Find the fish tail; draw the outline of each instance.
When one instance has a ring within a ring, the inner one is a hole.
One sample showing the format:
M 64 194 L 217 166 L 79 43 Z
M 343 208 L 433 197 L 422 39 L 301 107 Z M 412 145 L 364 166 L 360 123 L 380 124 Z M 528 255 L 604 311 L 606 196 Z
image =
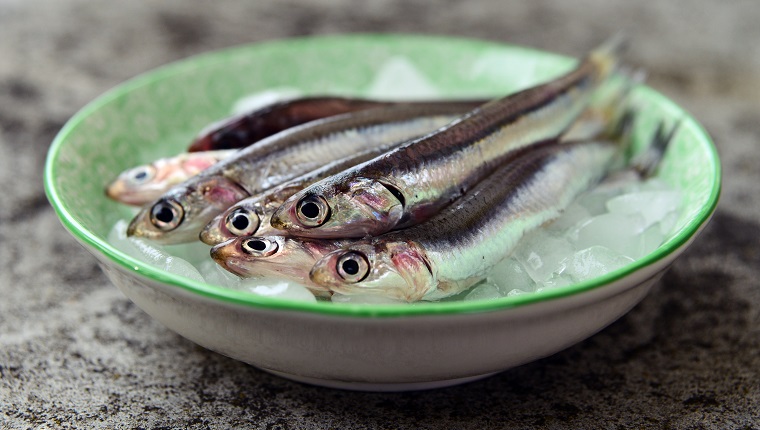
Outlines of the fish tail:
M 637 71 L 624 69 L 620 71 L 619 76 L 615 76 L 602 84 L 597 91 L 595 91 L 587 108 L 579 118 L 562 136 L 564 140 L 580 140 L 602 136 L 606 138 L 615 138 L 621 136 L 621 123 L 630 105 L 630 96 L 634 88 L 643 81 L 642 75 Z
M 617 33 L 587 55 L 587 61 L 594 65 L 597 70 L 597 76 L 600 81 L 605 79 L 618 69 L 621 55 L 627 48 L 627 38 L 621 33 Z
M 678 120 L 676 123 L 668 128 L 664 121 L 659 123 L 650 143 L 645 150 L 633 157 L 630 163 L 631 167 L 643 178 L 649 178 L 655 174 L 666 151 L 680 127 L 682 121 Z

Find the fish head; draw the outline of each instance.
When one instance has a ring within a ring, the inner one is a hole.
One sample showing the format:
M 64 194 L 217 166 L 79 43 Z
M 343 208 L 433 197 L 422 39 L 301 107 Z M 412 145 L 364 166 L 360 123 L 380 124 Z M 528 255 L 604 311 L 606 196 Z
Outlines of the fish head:
M 205 243 L 212 246 L 237 237 L 250 236 L 255 235 L 259 229 L 263 215 L 261 205 L 256 201 L 251 201 L 247 199 L 234 205 L 221 214 L 216 216 L 204 227 L 199 236 L 200 240 Z
M 295 280 L 307 285 L 312 289 L 327 292 L 326 288 L 311 285 L 309 278 L 309 270 L 320 257 L 338 248 L 339 243 L 333 241 L 315 240 L 301 241 L 295 238 L 280 236 L 248 236 L 235 238 L 214 246 L 211 250 L 211 257 L 225 269 L 242 277 L 261 277 L 284 278 L 291 280 Z
M 354 177 L 331 184 L 317 184 L 291 196 L 271 216 L 271 226 L 297 236 L 327 238 L 349 237 L 358 238 L 378 235 L 394 228 L 404 214 L 403 198 L 395 188 L 377 180 L 363 177 Z
M 106 194 L 114 200 L 133 205 L 140 205 L 153 200 L 159 196 L 163 189 L 159 180 L 158 169 L 152 164 L 147 164 L 132 168 L 123 172 L 113 181 L 106 187 Z
M 174 187 L 160 198 L 139 212 L 132 220 L 127 230 L 127 235 L 131 236 L 147 238 L 163 244 L 173 244 L 189 242 L 197 240 L 199 232 L 212 218 L 238 201 L 248 196 L 247 192 L 234 182 L 223 177 L 213 176 L 206 178 L 197 178 Z
M 413 242 L 376 240 L 356 242 L 345 247 L 331 252 L 320 259 L 311 269 L 310 278 L 315 284 L 320 285 L 336 293 L 349 295 L 356 294 L 381 296 L 410 302 L 419 300 L 435 287 L 435 276 L 423 250 Z

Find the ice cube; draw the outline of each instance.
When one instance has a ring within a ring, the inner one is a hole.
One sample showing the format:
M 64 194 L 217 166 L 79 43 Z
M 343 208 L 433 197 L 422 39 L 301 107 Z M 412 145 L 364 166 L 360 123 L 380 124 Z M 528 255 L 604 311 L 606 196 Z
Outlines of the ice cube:
M 471 62 L 470 71 L 473 81 L 478 82 L 486 81 L 503 82 L 505 71 L 515 70 L 518 69 L 524 72 L 512 77 L 507 82 L 514 87 L 514 92 L 536 84 L 537 75 L 539 70 L 539 62 L 531 60 L 503 55 L 503 52 L 491 51 L 487 51 Z
M 197 281 L 204 282 L 204 278 L 200 274 L 196 268 L 189 262 L 181 258 L 172 256 L 161 247 L 151 242 L 142 239 L 126 236 L 127 221 L 119 220 L 108 234 L 108 241 L 123 252 L 133 257 L 162 270 L 192 279 Z
M 520 241 L 514 252 L 514 257 L 525 269 L 530 278 L 537 283 L 539 283 L 549 278 L 558 267 L 560 262 L 575 251 L 574 247 L 567 239 L 553 236 L 544 230 L 537 230 Z
M 211 260 L 210 255 L 210 247 L 206 244 L 198 240 L 193 242 L 176 245 L 163 245 L 162 248 L 167 254 L 181 258 L 188 261 L 192 264 L 197 267 L 202 263 L 206 261 Z
M 539 287 L 542 291 L 545 290 L 557 288 L 569 285 L 575 283 L 572 277 L 568 274 L 559 274 L 555 273 L 549 278 L 542 282 Z
M 518 288 L 525 291 L 529 291 L 534 287 L 535 283 L 529 275 L 524 267 L 514 258 L 507 258 L 502 261 L 493 267 L 487 278 L 487 282 L 495 286 L 499 289 L 501 296 L 513 289 Z
M 305 286 L 276 279 L 268 278 L 259 278 L 255 279 L 247 279 L 241 282 L 239 286 L 240 289 L 246 291 L 259 295 L 269 297 L 274 297 L 288 299 L 305 302 L 316 302 L 316 297 Z
M 576 249 L 584 249 L 596 245 L 603 246 L 616 251 L 622 255 L 636 256 L 640 251 L 642 240 L 641 234 L 643 230 L 644 220 L 640 214 L 631 214 L 627 215 L 616 213 L 608 213 L 591 218 L 578 229 L 577 239 L 575 243 Z
M 168 272 L 200 282 L 205 282 L 204 278 L 192 264 L 181 258 L 172 256 L 168 256 L 164 261 L 164 265 L 162 269 Z
M 656 177 L 652 177 L 637 183 L 637 188 L 642 191 L 672 191 L 674 187 L 672 187 L 664 181 Z
M 484 282 L 472 288 L 468 294 L 464 297 L 463 301 L 484 300 L 488 300 L 502 297 L 504 296 L 500 291 L 498 287 L 488 282 Z
M 578 202 L 574 202 L 564 210 L 558 218 L 548 226 L 547 225 L 548 230 L 558 234 L 562 234 L 571 228 L 583 222 L 592 216 L 589 210 Z
M 597 277 L 619 268 L 633 261 L 632 258 L 624 256 L 617 252 L 608 248 L 601 246 L 593 246 L 578 251 L 562 263 L 562 268 L 559 272 L 559 274 L 575 281 L 581 281 Z
M 661 233 L 665 236 L 667 236 L 671 234 L 676 226 L 679 216 L 678 210 L 668 214 L 661 220 L 659 224 Z
M 515 289 L 510 290 L 507 294 L 508 297 L 518 296 L 521 295 L 526 294 L 530 291 L 527 291 L 515 288 Z
M 644 228 L 648 227 L 657 222 L 663 219 L 670 213 L 676 211 L 680 204 L 681 198 L 681 194 L 676 191 L 641 191 L 621 195 L 610 199 L 607 203 L 606 206 L 610 213 L 631 214 L 641 214 L 644 219 Z
M 125 220 L 118 220 L 110 231 L 107 237 L 107 241 L 113 246 L 124 253 L 139 260 L 144 261 L 143 254 L 134 245 L 126 235 L 126 231 L 129 223 Z
M 400 100 L 423 99 L 430 99 L 438 96 L 439 92 L 429 79 L 422 74 L 408 59 L 401 57 L 393 57 L 384 63 L 377 73 L 369 87 L 366 95 L 371 98 Z
M 664 235 L 662 232 L 659 224 L 654 224 L 645 230 L 642 234 L 641 248 L 638 254 L 633 256 L 635 258 L 640 258 L 650 253 L 659 247 L 664 241 Z
M 127 239 L 139 253 L 139 258 L 147 263 L 159 268 L 163 268 L 166 264 L 166 261 L 169 256 L 161 247 L 145 240 L 133 237 Z
M 599 215 L 607 212 L 606 204 L 609 199 L 621 194 L 623 185 L 623 183 L 619 183 L 616 181 L 603 183 L 592 190 L 581 195 L 577 198 L 575 203 L 586 209 L 591 216 Z
M 241 282 L 241 278 L 234 274 L 228 271 L 211 259 L 207 259 L 207 260 L 199 264 L 198 268 L 206 283 L 234 289 L 238 289 Z

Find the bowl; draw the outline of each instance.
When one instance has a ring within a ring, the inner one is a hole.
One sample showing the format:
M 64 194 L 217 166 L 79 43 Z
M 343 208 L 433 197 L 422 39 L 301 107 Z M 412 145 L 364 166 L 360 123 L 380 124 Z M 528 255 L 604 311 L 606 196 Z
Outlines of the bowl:
M 640 148 L 661 119 L 682 122 L 657 174 L 662 180 L 684 192 L 683 206 L 675 229 L 657 250 L 607 275 L 557 289 L 492 300 L 411 304 L 407 305 L 307 303 L 261 296 L 206 284 L 164 272 L 131 257 L 110 245 L 105 239 L 116 220 L 130 217 L 130 209 L 106 199 L 103 190 L 108 181 L 122 169 L 185 150 L 194 135 L 204 126 L 228 115 L 232 106 L 246 95 L 274 88 L 296 90 L 304 94 L 334 94 L 396 98 L 455 97 L 496 97 L 547 80 L 572 67 L 573 59 L 550 53 L 486 41 L 413 35 L 361 35 L 357 34 L 289 39 L 239 47 L 194 57 L 145 73 L 113 89 L 83 108 L 63 127 L 50 148 L 45 169 L 46 193 L 66 229 L 92 254 L 111 281 L 139 307 L 172 330 L 206 348 L 286 378 L 329 387 L 384 391 L 434 388 L 466 382 L 553 354 L 586 338 L 618 319 L 640 301 L 674 260 L 690 245 L 715 210 L 720 190 L 720 167 L 716 150 L 707 134 L 688 113 L 654 90 L 642 85 L 634 89 L 631 101 L 640 109 L 633 135 L 635 147 Z M 407 76 L 406 82 L 377 82 L 380 69 Z

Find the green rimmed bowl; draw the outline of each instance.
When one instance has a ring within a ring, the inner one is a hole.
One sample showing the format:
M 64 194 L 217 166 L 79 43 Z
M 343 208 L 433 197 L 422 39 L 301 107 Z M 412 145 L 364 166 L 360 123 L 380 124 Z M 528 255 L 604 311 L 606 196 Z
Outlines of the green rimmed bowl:
M 103 190 L 108 181 L 117 173 L 129 167 L 184 150 L 200 128 L 229 114 L 231 106 L 243 96 L 273 88 L 297 89 L 303 93 L 377 96 L 377 75 L 382 68 L 412 66 L 417 85 L 384 86 L 390 97 L 424 97 L 431 88 L 442 97 L 500 96 L 543 81 L 571 68 L 574 60 L 549 53 L 483 41 L 408 35 L 344 35 L 275 41 L 203 55 L 166 66 L 128 81 L 89 104 L 66 124 L 49 149 L 45 173 L 46 193 L 64 226 L 95 257 L 108 277 L 136 304 L 171 329 L 202 346 L 288 378 L 333 387 L 372 390 L 402 390 L 440 387 L 475 379 L 555 353 L 595 333 L 631 309 L 708 222 L 716 206 L 720 188 L 720 167 L 717 153 L 707 134 L 686 112 L 658 93 L 644 86 L 635 89 L 632 101 L 640 112 L 634 131 L 635 146 L 640 149 L 661 119 L 683 122 L 660 168 L 660 178 L 685 192 L 684 204 L 675 230 L 657 250 L 625 267 L 598 278 L 553 290 L 487 301 L 427 303 L 400 305 L 305 303 L 265 297 L 209 285 L 164 272 L 122 253 L 105 240 L 116 220 L 129 218 L 130 210 L 105 198 Z

